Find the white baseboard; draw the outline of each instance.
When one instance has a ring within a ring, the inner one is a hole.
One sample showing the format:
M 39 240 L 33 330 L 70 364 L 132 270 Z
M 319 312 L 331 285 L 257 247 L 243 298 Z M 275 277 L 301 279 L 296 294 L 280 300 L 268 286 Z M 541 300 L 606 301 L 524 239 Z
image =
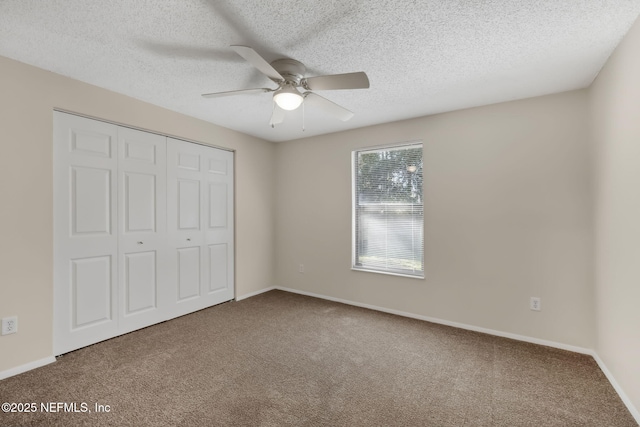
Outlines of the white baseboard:
M 272 286 L 272 287 L 265 288 L 260 290 L 239 296 L 236 297 L 235 300 L 238 301 L 252 297 L 275 289 L 277 288 Z
M 561 343 L 495 330 L 444 320 L 386 308 L 323 295 L 294 289 L 276 286 L 275 289 L 351 305 L 383 312 L 449 326 L 488 334 L 560 349 L 592 356 L 638 424 L 640 424 L 640 413 L 615 379 L 602 360 L 594 350 Z
M 276 286 L 275 289 L 342 303 L 383 312 L 401 316 L 430 322 L 472 331 L 484 333 L 491 335 L 508 338 L 520 341 L 532 343 L 579 353 L 583 354 L 592 355 L 594 350 L 566 344 L 515 334 L 451 321 L 386 308 L 322 295 L 304 291 Z
M 274 286 L 236 297 L 236 302 L 245 299 L 273 290 L 279 290 L 337 302 L 406 317 L 483 333 L 565 350 L 592 356 L 638 424 L 640 424 L 640 413 L 618 383 L 603 361 L 594 350 L 536 338 L 505 332 L 445 320 L 386 308 L 323 295 L 284 287 Z M 55 362 L 55 357 L 49 357 L 31 362 L 23 365 L 0 372 L 0 380 Z
M 0 372 L 0 380 L 14 376 L 28 371 L 34 369 L 47 365 L 56 361 L 55 357 L 50 356 L 43 359 L 38 360 L 22 365 Z
M 628 397 L 607 367 L 604 362 L 594 350 L 591 355 L 594 359 L 621 399 L 628 409 L 634 418 L 636 422 L 640 425 L 640 412 L 634 405 L 629 397 Z
M 46 365 L 55 362 L 56 360 L 54 356 L 50 356 L 43 359 L 38 360 L 22 365 L 4 371 L 0 371 L 0 380 L 14 376 Z M 246 294 L 236 297 L 236 301 L 252 297 L 271 290 L 275 290 L 275 287 L 269 287 L 250 293 Z

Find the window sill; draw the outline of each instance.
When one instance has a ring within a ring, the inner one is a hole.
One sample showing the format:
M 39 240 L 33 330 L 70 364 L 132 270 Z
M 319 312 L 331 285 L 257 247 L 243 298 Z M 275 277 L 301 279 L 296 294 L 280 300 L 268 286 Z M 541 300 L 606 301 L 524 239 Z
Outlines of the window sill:
M 358 271 L 363 272 L 374 273 L 402 277 L 425 280 L 424 274 L 420 275 L 414 275 L 397 272 L 389 271 L 358 267 L 353 266 L 351 269 L 353 271 Z

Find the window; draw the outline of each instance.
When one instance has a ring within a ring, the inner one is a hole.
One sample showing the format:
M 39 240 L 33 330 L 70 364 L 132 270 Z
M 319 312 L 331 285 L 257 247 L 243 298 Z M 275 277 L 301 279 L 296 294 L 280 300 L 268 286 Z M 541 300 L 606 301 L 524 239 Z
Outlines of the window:
M 354 269 L 420 277 L 424 277 L 423 236 L 424 217 L 423 210 L 423 154 L 422 143 L 414 143 L 407 145 L 353 151 L 353 265 Z

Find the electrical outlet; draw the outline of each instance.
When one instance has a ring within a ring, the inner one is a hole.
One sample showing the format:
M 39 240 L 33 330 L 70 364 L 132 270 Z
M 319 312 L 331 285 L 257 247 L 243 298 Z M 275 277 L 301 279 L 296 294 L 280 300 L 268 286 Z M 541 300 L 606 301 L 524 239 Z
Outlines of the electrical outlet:
M 530 309 L 536 311 L 540 311 L 541 309 L 541 299 L 538 297 L 531 297 L 530 300 Z
M 299 270 L 298 268 L 299 273 L 304 273 L 304 264 L 299 264 Z
M 6 335 L 10 334 L 17 333 L 18 329 L 18 321 L 17 316 L 13 316 L 11 317 L 7 317 L 2 319 L 2 335 Z

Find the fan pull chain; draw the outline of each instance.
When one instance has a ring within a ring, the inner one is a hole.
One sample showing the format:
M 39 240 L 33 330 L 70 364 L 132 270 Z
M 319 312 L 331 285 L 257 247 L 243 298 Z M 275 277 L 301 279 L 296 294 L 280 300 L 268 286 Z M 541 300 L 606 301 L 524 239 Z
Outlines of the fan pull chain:
M 272 101 L 272 110 L 271 123 L 271 127 L 274 128 L 275 128 L 275 124 L 273 122 L 273 118 L 275 110 L 275 101 Z
M 302 124 L 302 130 L 304 133 L 305 129 L 305 103 L 303 100 L 302 107 L 302 119 L 303 117 Z

